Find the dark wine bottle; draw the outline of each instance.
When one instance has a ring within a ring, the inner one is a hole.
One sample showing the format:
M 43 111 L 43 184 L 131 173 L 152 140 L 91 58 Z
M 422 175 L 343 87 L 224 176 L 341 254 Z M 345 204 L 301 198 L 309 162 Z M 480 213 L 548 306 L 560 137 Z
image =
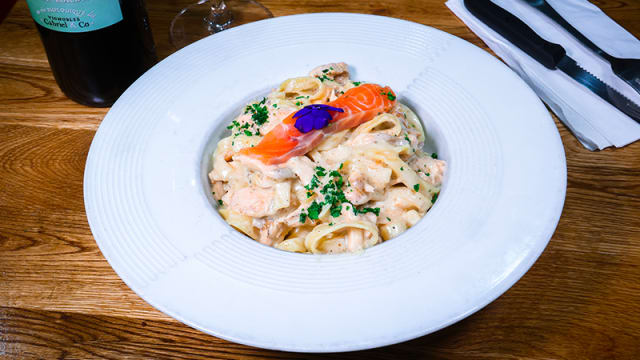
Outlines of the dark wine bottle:
M 27 0 L 31 14 L 39 31 L 54 76 L 59 86 L 66 96 L 80 104 L 97 107 L 111 106 L 115 101 L 131 84 L 157 61 L 156 53 L 145 6 L 144 0 Z

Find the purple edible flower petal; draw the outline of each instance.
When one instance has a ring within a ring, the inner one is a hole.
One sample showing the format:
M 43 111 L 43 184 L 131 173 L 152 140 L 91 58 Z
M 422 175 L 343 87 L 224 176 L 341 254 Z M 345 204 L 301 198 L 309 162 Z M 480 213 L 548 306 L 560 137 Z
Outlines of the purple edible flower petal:
M 294 125 L 300 132 L 305 133 L 309 132 L 314 129 L 318 130 L 327 126 L 332 117 L 330 111 L 339 112 L 344 112 L 344 110 L 342 109 L 322 104 L 314 104 L 306 106 L 302 109 L 296 112 L 292 117 L 297 120 Z

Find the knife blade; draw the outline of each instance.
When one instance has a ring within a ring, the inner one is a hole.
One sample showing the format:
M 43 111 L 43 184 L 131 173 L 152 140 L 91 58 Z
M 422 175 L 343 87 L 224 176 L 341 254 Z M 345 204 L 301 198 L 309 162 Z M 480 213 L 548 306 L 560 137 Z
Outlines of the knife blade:
M 464 0 L 465 7 L 476 17 L 544 66 L 552 71 L 558 69 L 637 122 L 640 123 L 640 107 L 629 99 L 578 65 L 578 63 L 567 55 L 565 49 L 560 45 L 547 41 L 536 34 L 535 31 L 515 16 L 489 0 Z
M 635 90 L 640 94 L 640 59 L 619 58 L 613 56 L 602 49 L 574 27 L 566 20 L 545 0 L 523 0 L 528 4 L 542 13 L 559 25 L 583 45 L 610 63 L 611 68 L 614 74 L 631 86 Z

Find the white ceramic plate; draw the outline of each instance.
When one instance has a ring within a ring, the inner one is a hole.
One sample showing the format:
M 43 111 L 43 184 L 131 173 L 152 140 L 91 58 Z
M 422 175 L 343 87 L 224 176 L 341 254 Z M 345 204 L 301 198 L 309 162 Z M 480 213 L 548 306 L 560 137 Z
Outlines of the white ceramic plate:
M 86 163 L 84 192 L 87 215 L 97 243 L 112 267 L 137 294 L 161 311 L 204 332 L 239 343 L 280 350 L 315 352 L 358 350 L 392 344 L 428 334 L 472 314 L 502 294 L 526 272 L 546 246 L 559 220 L 565 195 L 566 169 L 563 148 L 552 118 L 534 93 L 509 69 L 487 53 L 458 38 L 432 28 L 392 18 L 352 14 L 310 14 L 271 19 L 228 30 L 195 43 L 164 60 L 135 82 L 108 112 L 95 137 Z M 261 245 L 227 226 L 213 206 L 206 174 L 210 166 L 209 157 L 226 124 L 249 99 L 262 95 L 285 78 L 302 75 L 316 65 L 337 61 L 349 63 L 355 79 L 389 85 L 423 120 L 430 150 L 435 150 L 450 164 L 439 200 L 420 222 L 399 237 L 357 254 L 313 255 L 289 253 Z

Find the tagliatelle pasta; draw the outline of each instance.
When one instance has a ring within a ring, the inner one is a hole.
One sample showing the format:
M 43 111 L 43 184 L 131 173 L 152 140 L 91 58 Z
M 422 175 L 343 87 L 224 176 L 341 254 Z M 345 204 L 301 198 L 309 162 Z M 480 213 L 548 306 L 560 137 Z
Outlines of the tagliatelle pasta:
M 266 97 L 250 104 L 228 126 L 231 134 L 220 141 L 213 154 L 210 178 L 213 195 L 219 205 L 219 212 L 230 225 L 261 243 L 291 252 L 328 253 L 356 252 L 397 236 L 418 222 L 437 199 L 447 164 L 435 155 L 423 152 L 422 148 L 425 137 L 419 118 L 410 108 L 398 102 L 391 89 L 350 80 L 347 64 L 333 63 L 314 68 L 309 75 L 286 80 Z M 281 147 L 278 137 L 286 144 Z

